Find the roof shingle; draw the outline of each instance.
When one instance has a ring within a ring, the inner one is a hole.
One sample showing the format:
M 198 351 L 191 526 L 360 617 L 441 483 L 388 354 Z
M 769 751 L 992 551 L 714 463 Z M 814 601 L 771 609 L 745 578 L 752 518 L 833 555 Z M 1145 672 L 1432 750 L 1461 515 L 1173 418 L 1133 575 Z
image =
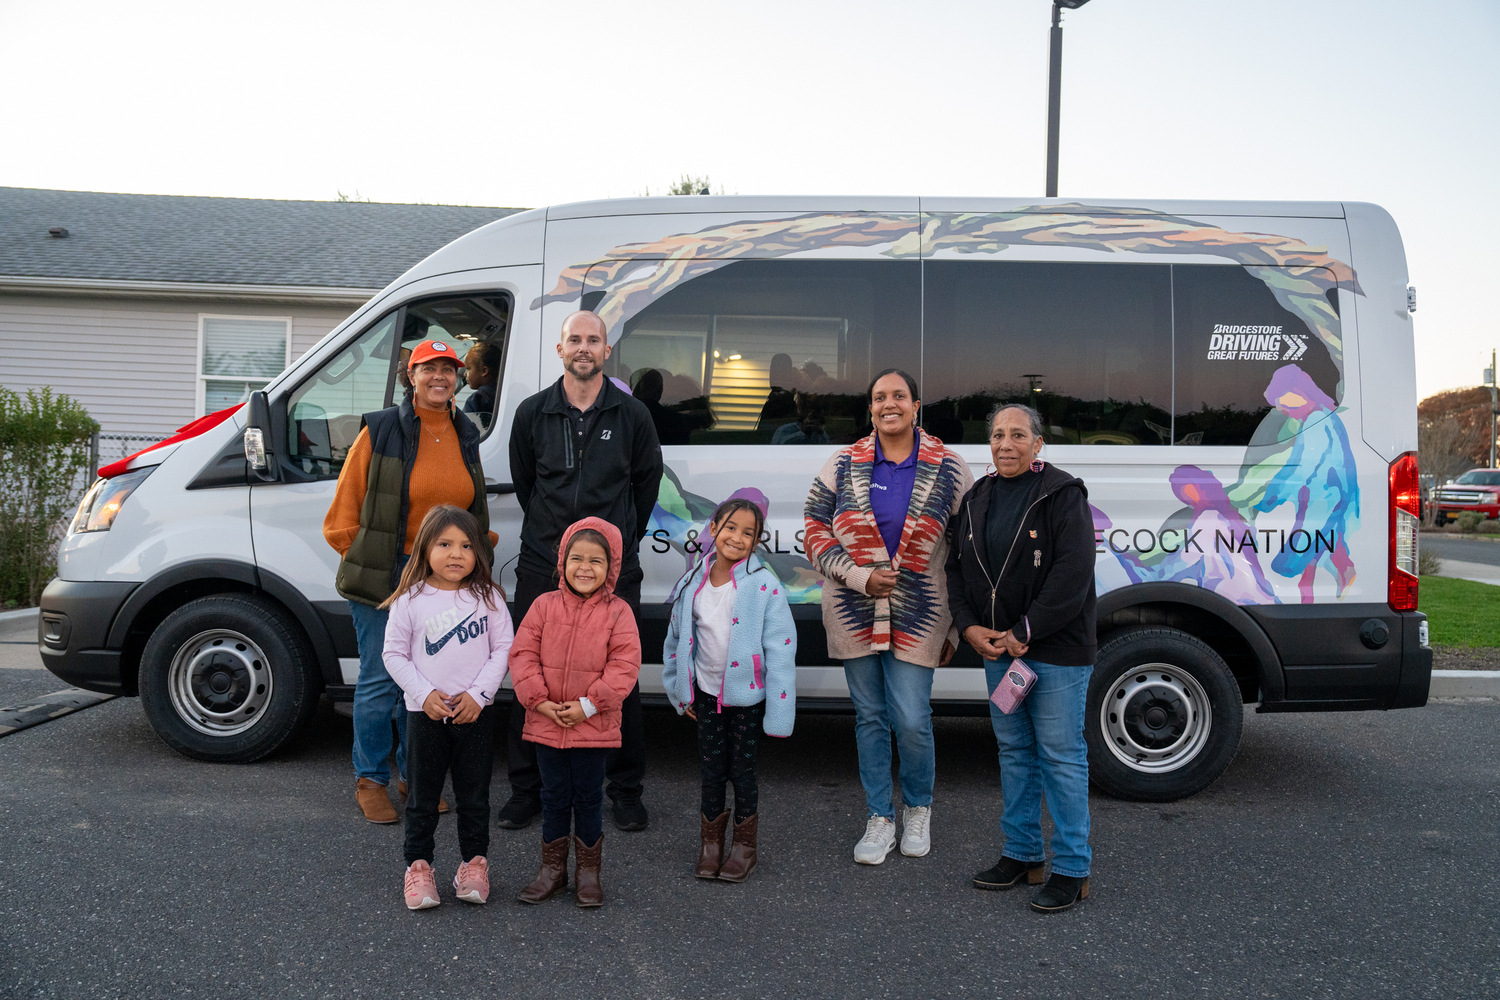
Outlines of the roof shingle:
M 122 194 L 0 187 L 0 274 L 9 276 L 375 289 L 383 287 L 426 256 L 467 232 L 523 209 L 509 208 Z M 49 228 L 66 227 L 67 238 L 50 237 Z

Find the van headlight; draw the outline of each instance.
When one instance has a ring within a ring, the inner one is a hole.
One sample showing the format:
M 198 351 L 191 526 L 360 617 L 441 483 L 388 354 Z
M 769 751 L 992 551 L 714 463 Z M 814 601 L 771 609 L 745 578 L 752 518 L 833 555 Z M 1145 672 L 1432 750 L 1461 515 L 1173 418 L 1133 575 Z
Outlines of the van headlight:
M 106 531 L 110 529 L 120 509 L 128 497 L 156 467 L 156 465 L 129 471 L 110 479 L 100 479 L 90 488 L 81 501 L 69 530 L 70 534 L 83 532 Z

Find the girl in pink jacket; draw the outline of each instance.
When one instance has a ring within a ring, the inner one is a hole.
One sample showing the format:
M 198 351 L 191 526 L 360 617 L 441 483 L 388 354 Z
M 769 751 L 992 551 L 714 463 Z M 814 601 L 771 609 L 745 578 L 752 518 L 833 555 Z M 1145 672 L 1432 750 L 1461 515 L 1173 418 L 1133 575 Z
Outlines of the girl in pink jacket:
M 631 607 L 613 593 L 619 574 L 623 548 L 619 530 L 600 518 L 588 517 L 570 526 L 561 539 L 558 564 L 559 589 L 537 598 L 519 626 L 509 656 L 516 701 L 526 709 L 523 738 L 535 744 L 542 781 L 542 864 L 536 879 L 520 893 L 519 901 L 535 904 L 550 898 L 566 887 L 570 829 L 576 849 L 575 888 L 579 907 L 603 905 L 600 871 L 602 850 L 602 791 L 607 753 L 620 745 L 621 705 L 636 683 L 641 663 L 640 639 Z

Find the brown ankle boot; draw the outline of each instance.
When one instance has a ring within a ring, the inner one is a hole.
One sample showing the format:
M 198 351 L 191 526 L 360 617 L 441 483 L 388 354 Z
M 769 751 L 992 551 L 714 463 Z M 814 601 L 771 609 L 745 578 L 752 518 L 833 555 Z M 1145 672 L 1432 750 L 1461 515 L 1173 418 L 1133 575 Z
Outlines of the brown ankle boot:
M 592 847 L 584 845 L 582 841 L 574 836 L 575 856 L 575 882 L 577 905 L 582 908 L 603 906 L 604 900 L 600 878 L 602 854 L 602 834 Z
M 562 890 L 567 885 L 567 867 L 570 837 L 566 836 L 550 842 L 544 842 L 542 846 L 542 863 L 535 880 L 518 894 L 518 902 L 537 904 L 544 902 Z
M 389 797 L 386 786 L 366 778 L 358 778 L 356 784 L 356 801 L 366 819 L 372 823 L 383 824 L 392 824 L 397 822 L 399 817 Z
M 696 877 L 704 879 L 717 879 L 724 857 L 724 836 L 729 820 L 730 812 L 726 809 L 712 821 L 700 815 L 700 856 L 695 871 Z
M 756 867 L 757 849 L 758 814 L 753 814 L 734 825 L 732 846 L 729 857 L 720 870 L 718 879 L 737 883 L 745 881 Z

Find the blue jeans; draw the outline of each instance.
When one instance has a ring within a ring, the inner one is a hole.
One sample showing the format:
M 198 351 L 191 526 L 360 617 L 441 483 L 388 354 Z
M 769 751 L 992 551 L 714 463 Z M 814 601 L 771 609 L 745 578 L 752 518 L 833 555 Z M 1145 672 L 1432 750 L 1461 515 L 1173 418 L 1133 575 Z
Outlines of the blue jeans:
M 898 660 L 890 650 L 844 662 L 846 680 L 855 709 L 860 778 L 866 794 L 868 813 L 894 820 L 891 769 L 891 736 L 894 729 L 900 760 L 899 776 L 903 804 L 909 806 L 929 807 L 932 803 L 935 778 L 935 753 L 930 704 L 934 670 Z
M 388 611 L 350 601 L 358 647 L 360 665 L 353 703 L 353 764 L 357 778 L 365 778 L 387 785 L 390 779 L 388 760 L 392 747 L 392 719 L 397 724 L 396 761 L 399 774 L 404 781 L 406 770 L 406 729 L 407 715 L 400 688 L 386 670 L 382 659 Z
M 991 701 L 990 713 L 999 751 L 1004 809 L 1001 825 L 1006 841 L 1002 856 L 1025 862 L 1044 862 L 1046 845 L 1042 836 L 1040 812 L 1044 792 L 1054 825 L 1052 872 L 1066 876 L 1087 877 L 1091 862 L 1087 751 L 1083 733 L 1086 694 L 1093 667 L 1059 666 L 1026 659 L 1025 663 L 1038 675 L 1036 683 L 1016 711 L 1006 716 Z M 1012 661 L 985 661 L 987 689 L 993 693 Z

